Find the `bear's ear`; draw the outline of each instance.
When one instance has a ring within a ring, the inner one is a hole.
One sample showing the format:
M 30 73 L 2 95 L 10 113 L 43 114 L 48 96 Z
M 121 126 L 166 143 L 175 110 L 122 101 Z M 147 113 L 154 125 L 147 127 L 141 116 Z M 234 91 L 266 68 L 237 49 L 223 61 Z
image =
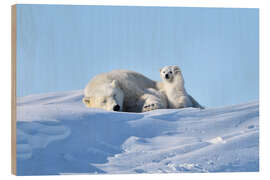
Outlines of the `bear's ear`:
M 118 85 L 119 85 L 117 80 L 113 80 L 111 84 L 113 88 L 114 87 L 118 87 Z
M 163 69 L 159 69 L 160 74 L 162 70 Z
M 85 105 L 89 105 L 90 103 L 90 98 L 88 97 L 84 97 L 82 100 Z
M 182 71 L 180 69 L 179 67 L 180 66 L 172 66 L 173 70 L 173 71 L 175 74 Z

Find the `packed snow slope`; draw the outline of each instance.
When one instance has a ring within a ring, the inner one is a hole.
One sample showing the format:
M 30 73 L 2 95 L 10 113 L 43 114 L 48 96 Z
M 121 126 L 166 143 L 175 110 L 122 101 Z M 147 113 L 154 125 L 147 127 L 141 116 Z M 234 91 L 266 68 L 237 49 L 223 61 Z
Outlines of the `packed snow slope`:
M 81 101 L 83 95 L 82 91 L 71 91 L 73 92 L 52 93 L 27 96 L 17 99 L 17 175 L 34 175 L 84 173 L 159 173 L 182 172 L 226 172 L 259 171 L 259 102 L 254 102 L 227 107 L 215 108 L 207 108 L 203 110 L 193 108 L 156 110 L 144 113 L 111 112 L 99 109 L 90 109 L 85 107 Z

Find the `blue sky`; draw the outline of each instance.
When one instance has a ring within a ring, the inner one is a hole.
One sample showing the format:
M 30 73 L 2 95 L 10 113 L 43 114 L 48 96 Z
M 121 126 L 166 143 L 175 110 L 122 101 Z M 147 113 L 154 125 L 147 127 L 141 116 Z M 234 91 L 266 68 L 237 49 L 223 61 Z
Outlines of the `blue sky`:
M 154 80 L 160 81 L 159 69 L 166 65 L 179 65 L 183 72 L 187 91 L 203 105 L 210 107 L 229 105 L 258 100 L 259 96 L 259 9 L 197 8 L 169 7 L 128 7 L 94 6 L 32 5 L 17 5 L 17 96 L 24 96 L 32 94 L 83 89 L 87 83 L 94 75 L 116 69 L 127 69 L 139 72 Z

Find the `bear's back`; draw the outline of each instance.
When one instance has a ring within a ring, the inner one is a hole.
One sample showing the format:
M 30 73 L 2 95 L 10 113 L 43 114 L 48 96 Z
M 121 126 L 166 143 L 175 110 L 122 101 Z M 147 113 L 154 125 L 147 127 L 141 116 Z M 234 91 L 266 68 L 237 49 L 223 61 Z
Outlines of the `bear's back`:
M 151 88 L 155 87 L 156 83 L 155 81 L 151 80 L 143 75 L 134 71 L 126 70 L 113 70 L 113 71 L 100 74 L 96 76 L 91 80 L 90 84 L 95 84 L 95 85 L 107 83 L 114 81 L 112 80 L 117 80 L 120 84 L 124 85 L 124 86 L 131 83 L 136 86 L 143 89 L 146 88 Z

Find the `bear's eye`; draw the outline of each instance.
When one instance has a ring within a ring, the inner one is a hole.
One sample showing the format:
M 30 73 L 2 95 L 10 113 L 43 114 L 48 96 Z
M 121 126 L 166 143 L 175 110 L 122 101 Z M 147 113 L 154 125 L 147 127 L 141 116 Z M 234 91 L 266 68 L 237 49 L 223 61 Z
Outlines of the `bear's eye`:
M 172 74 L 172 71 L 168 72 L 171 74 Z
M 165 73 L 165 72 L 166 71 L 162 72 Z

